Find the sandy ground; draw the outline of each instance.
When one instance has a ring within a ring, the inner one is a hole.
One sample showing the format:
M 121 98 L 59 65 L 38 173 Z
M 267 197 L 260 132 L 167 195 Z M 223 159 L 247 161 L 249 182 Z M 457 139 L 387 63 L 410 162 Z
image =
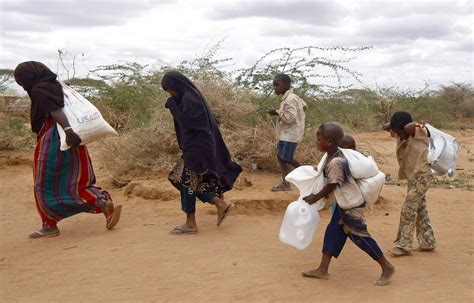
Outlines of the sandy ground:
M 5 302 L 278 302 L 474 302 L 473 217 L 474 191 L 445 187 L 430 189 L 427 196 L 430 215 L 438 243 L 437 251 L 428 253 L 415 252 L 411 257 L 390 258 L 397 271 L 391 283 L 385 287 L 376 287 L 371 284 L 379 275 L 379 266 L 349 241 L 341 256 L 331 264 L 329 280 L 308 279 L 301 276 L 301 271 L 316 267 L 320 260 L 323 234 L 329 219 L 329 211 L 323 211 L 313 243 L 302 252 L 278 242 L 278 232 L 286 205 L 297 197 L 296 191 L 276 195 L 268 190 L 278 180 L 278 175 L 245 172 L 244 176 L 251 180 L 253 186 L 246 186 L 242 180 L 239 188 L 229 193 L 227 198 L 237 203 L 236 212 L 219 228 L 215 227 L 216 216 L 212 205 L 198 204 L 198 219 L 200 233 L 196 235 L 172 236 L 167 232 L 183 220 L 177 195 L 167 182 L 163 173 L 150 180 L 136 182 L 126 188 L 114 189 L 107 174 L 96 159 L 98 183 L 109 190 L 116 201 L 124 205 L 122 220 L 114 231 L 106 231 L 103 215 L 81 214 L 60 222 L 61 236 L 37 240 L 28 240 L 27 235 L 40 225 L 40 221 L 33 202 L 31 153 L 0 152 L 0 301 Z M 404 198 L 406 188 L 395 184 L 384 186 L 381 200 L 368 215 L 368 228 L 384 251 L 391 247 L 397 230 L 400 206 Z M 361 149 L 376 155 L 383 170 L 395 177 L 397 171 L 393 141 L 384 132 L 356 135 Z M 455 133 L 464 145 L 458 172 L 474 174 L 474 132 Z

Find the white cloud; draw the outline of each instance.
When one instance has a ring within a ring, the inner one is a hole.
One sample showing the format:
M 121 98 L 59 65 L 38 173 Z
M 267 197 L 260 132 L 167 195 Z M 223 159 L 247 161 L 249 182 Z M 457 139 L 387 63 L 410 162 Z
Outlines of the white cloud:
M 12 13 L 21 14 L 30 19 L 29 21 L 30 31 L 36 31 L 36 24 L 47 24 L 52 27 L 78 27 L 82 28 L 99 26 L 116 25 L 124 24 L 131 18 L 141 15 L 153 7 L 153 2 L 144 0 L 128 1 L 122 1 L 118 0 L 110 1 L 74 0 L 63 1 L 53 0 L 20 0 L 18 1 L 2 1 L 2 8 L 3 14 L 8 14 Z M 16 26 L 26 23 L 20 18 L 12 25 L 7 24 L 9 30 L 15 31 Z
M 372 49 L 360 54 L 350 67 L 363 74 L 365 84 L 382 83 L 406 86 L 421 86 L 427 78 L 440 83 L 451 81 L 472 81 L 474 28 L 472 24 L 473 13 L 471 1 L 426 1 L 422 0 L 372 1 L 339 0 L 331 1 L 204 1 L 158 1 L 134 0 L 84 1 L 77 0 L 61 1 L 57 0 L 17 1 L 0 0 L 0 41 L 1 45 L 0 68 L 13 68 L 19 63 L 26 60 L 40 60 L 55 69 L 57 62 L 57 49 L 66 48 L 71 54 L 86 55 L 78 64 L 79 73 L 87 74 L 87 68 L 124 61 L 137 61 L 144 64 L 155 64 L 159 58 L 174 65 L 182 60 L 202 55 L 207 47 L 225 37 L 220 53 L 220 57 L 233 57 L 235 65 L 227 69 L 236 69 L 250 65 L 271 49 L 288 46 L 293 47 L 312 45 L 323 46 L 353 46 L 372 45 Z
M 414 40 L 422 38 L 433 39 L 441 39 L 447 36 L 453 32 L 452 28 L 456 18 L 441 15 L 423 16 L 416 16 L 412 15 L 407 17 L 393 18 L 390 19 L 380 18 L 371 19 L 361 24 L 358 34 L 367 37 L 402 41 L 403 39 Z
M 415 1 L 409 0 L 383 1 L 351 1 L 349 2 L 355 15 L 360 19 L 377 17 L 392 18 L 397 18 L 409 16 L 418 16 L 438 14 L 455 15 L 467 15 L 472 14 L 472 3 L 468 1 L 438 0 L 419 0 Z
M 304 23 L 322 25 L 329 25 L 336 24 L 346 13 L 346 9 L 337 2 L 323 1 L 270 1 L 256 1 L 258 2 L 235 3 L 226 5 L 213 10 L 211 18 L 217 20 L 224 20 L 241 18 L 258 17 L 289 20 L 293 23 Z

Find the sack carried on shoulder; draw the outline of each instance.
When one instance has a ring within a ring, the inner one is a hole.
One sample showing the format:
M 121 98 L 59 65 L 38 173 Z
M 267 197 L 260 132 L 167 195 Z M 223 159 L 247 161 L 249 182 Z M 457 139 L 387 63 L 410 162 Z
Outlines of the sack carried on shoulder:
M 100 112 L 93 104 L 67 85 L 61 82 L 64 94 L 64 106 L 62 110 L 74 132 L 81 138 L 81 146 L 103 138 L 118 134 L 103 118 Z M 70 148 L 66 142 L 66 134 L 62 128 L 58 123 L 58 128 L 61 144 L 60 150 L 64 151 Z
M 460 146 L 456 138 L 436 128 L 429 124 L 424 124 L 429 133 L 429 147 L 428 162 L 430 165 L 433 173 L 437 175 L 443 175 L 448 174 L 449 176 L 453 176 L 455 171 Z
M 355 180 L 368 207 L 370 208 L 378 199 L 381 191 L 385 182 L 385 174 L 380 171 L 372 156 L 366 156 L 358 152 L 351 149 L 347 149 L 339 148 L 348 162 L 349 168 L 352 176 Z M 327 154 L 324 154 L 318 166 L 318 170 L 322 170 L 325 162 L 327 158 Z
M 385 182 L 385 174 L 379 170 L 377 165 L 375 161 L 372 156 L 366 157 L 370 160 L 377 169 L 378 173 L 374 176 L 360 179 L 356 179 L 356 183 L 357 183 L 365 200 L 368 208 L 372 207 L 378 199 L 381 191 Z
M 377 166 L 374 161 L 370 159 L 364 155 L 352 149 L 348 149 L 340 148 L 340 152 L 341 151 L 348 162 L 351 174 L 354 179 L 360 179 L 372 177 L 378 174 L 379 171 Z

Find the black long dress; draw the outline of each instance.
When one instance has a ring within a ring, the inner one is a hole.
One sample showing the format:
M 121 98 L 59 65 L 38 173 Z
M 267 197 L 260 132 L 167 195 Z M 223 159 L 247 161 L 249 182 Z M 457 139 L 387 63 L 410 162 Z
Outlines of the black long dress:
M 224 192 L 230 190 L 242 169 L 237 163 L 233 162 L 220 132 L 217 122 L 206 101 L 200 92 L 190 80 L 179 72 L 167 72 L 163 78 L 162 83 L 170 83 L 179 95 L 168 99 L 165 106 L 169 109 L 174 119 L 174 124 L 178 143 L 182 153 L 182 164 L 178 163 L 170 176 L 170 180 L 180 191 L 183 185 L 187 188 L 197 192 L 197 196 L 203 201 L 201 194 L 205 192 L 215 192 L 220 195 Z

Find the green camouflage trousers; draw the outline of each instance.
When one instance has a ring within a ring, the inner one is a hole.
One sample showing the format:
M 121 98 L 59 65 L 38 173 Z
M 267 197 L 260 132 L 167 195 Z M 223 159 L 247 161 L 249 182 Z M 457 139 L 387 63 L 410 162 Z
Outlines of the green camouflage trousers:
M 426 249 L 434 248 L 436 244 L 427 209 L 425 195 L 433 180 L 433 176 L 421 176 L 408 181 L 407 197 L 402 207 L 401 211 L 399 228 L 396 241 L 395 242 L 395 246 L 408 250 L 412 248 L 413 235 L 415 227 L 418 242 L 420 247 Z

